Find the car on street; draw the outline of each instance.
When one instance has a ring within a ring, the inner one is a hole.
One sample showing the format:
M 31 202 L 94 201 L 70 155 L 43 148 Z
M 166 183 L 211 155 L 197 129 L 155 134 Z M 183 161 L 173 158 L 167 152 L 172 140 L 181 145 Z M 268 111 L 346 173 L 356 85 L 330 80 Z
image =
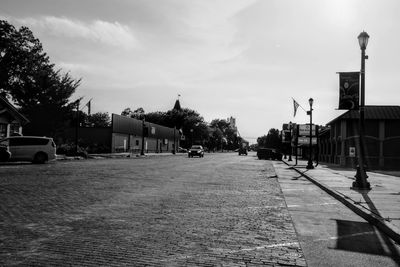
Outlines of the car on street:
M 269 160 L 267 159 L 274 160 L 282 160 L 282 154 L 279 150 L 271 148 L 258 148 L 257 151 L 257 155 L 258 159 L 262 159 Z
M 5 162 L 9 160 L 11 156 L 11 155 L 10 151 L 9 151 L 7 146 L 3 145 L 1 146 L 0 147 L 0 162 Z
M 238 150 L 239 157 L 241 155 L 246 155 L 247 157 L 248 153 L 247 148 L 245 147 L 240 147 Z
M 47 137 L 29 136 L 12 136 L 7 138 L 0 140 L 0 147 L 8 147 L 10 154 L 9 161 L 30 161 L 33 163 L 44 163 L 48 161 L 56 159 L 56 146 L 52 138 Z
M 192 145 L 190 149 L 188 151 L 188 157 L 192 157 L 196 156 L 200 157 L 204 157 L 204 150 L 202 146 L 200 145 Z

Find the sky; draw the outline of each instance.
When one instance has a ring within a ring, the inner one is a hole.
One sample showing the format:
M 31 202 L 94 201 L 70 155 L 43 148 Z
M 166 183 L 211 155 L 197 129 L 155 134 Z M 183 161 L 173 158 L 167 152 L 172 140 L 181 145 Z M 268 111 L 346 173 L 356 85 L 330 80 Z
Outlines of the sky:
M 337 72 L 360 71 L 361 53 L 357 38 L 361 31 L 366 31 L 370 36 L 366 52 L 369 58 L 366 62 L 365 105 L 400 105 L 399 85 L 400 81 L 400 54 L 397 50 L 400 39 L 400 1 L 394 0 L 173 0 L 0 0 L 0 19 L 6 20 L 18 28 L 23 25 L 29 27 L 42 44 L 52 63 L 76 79 L 83 78 L 81 83 L 71 100 L 83 97 L 83 103 L 91 99 L 92 113 L 104 112 L 120 114 L 127 106 L 133 110 L 142 107 L 147 112 L 171 110 L 178 96 L 182 107 L 195 110 L 208 122 L 217 119 L 235 118 L 240 135 L 252 143 L 256 142 L 256 138 L 267 134 L 270 128 L 281 129 L 283 123 L 293 122 L 300 124 L 310 122 L 305 110 L 309 110 L 308 98 L 314 98 L 313 123 L 324 125 L 346 111 L 337 110 L 339 95 L 339 78 Z M 294 118 L 293 98 L 301 105 Z

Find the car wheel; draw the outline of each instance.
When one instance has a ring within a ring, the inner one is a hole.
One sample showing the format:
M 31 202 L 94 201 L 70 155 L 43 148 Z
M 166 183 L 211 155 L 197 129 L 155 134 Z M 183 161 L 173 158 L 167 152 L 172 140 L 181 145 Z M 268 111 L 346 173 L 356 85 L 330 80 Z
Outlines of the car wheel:
M 5 162 L 9 160 L 10 156 L 10 154 L 5 152 L 1 152 L 0 150 L 0 162 Z
M 47 160 L 47 155 L 43 152 L 39 152 L 35 155 L 33 163 L 42 164 L 46 162 Z

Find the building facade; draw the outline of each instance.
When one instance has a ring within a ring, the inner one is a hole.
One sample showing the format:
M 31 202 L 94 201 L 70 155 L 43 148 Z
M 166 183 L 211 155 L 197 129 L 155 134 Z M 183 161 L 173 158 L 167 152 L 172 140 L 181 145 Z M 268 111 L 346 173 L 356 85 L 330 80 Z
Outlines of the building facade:
M 365 106 L 365 160 L 369 169 L 400 169 L 400 106 Z M 344 167 L 356 167 L 359 148 L 359 112 L 356 110 L 350 110 L 328 123 L 328 127 L 325 131 L 321 131 L 319 135 L 319 160 L 322 162 L 337 164 Z
M 20 113 L 17 110 L 11 103 L 4 98 L 0 96 L 0 139 L 2 139 L 14 135 L 22 135 L 22 127 L 30 121 Z
M 112 114 L 112 122 L 111 151 L 112 153 L 119 152 L 140 152 L 142 148 L 142 141 L 144 141 L 144 149 L 145 153 L 153 153 L 176 152 L 180 141 L 180 135 L 178 130 L 174 128 L 171 128 L 148 122 L 143 122 L 143 121 L 128 117 L 115 114 Z M 144 132 L 143 128 L 147 129 L 146 137 L 142 138 Z

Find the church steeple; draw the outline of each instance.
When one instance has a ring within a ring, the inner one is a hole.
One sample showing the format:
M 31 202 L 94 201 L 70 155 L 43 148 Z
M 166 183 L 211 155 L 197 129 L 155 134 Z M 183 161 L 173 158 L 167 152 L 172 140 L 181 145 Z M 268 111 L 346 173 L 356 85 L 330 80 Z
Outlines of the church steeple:
M 177 99 L 173 108 L 173 110 L 181 111 L 182 110 L 179 99 L 180 95 L 178 95 L 178 99 Z

